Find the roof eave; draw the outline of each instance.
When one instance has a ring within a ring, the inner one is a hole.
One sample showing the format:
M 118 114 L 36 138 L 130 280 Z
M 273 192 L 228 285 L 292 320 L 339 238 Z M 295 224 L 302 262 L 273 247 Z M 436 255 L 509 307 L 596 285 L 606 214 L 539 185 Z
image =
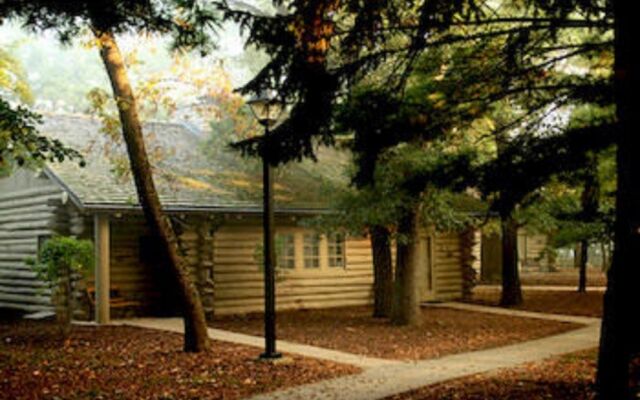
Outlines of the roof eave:
M 163 205 L 163 211 L 170 214 L 188 214 L 205 213 L 228 214 L 245 214 L 260 215 L 263 211 L 261 207 L 235 206 L 210 206 L 204 205 L 200 206 L 190 205 L 177 205 Z M 108 203 L 84 203 L 84 211 L 92 213 L 126 212 L 141 213 L 143 208 L 136 204 Z M 335 212 L 326 208 L 312 208 L 294 207 L 290 208 L 282 207 L 281 208 L 275 207 L 274 212 L 280 215 L 309 215 L 330 214 Z
M 79 210 L 83 211 L 87 208 L 78 195 L 55 173 L 52 169 L 45 165 L 43 169 L 43 173 L 44 173 L 46 177 L 50 179 L 64 190 L 68 195 L 72 202 Z

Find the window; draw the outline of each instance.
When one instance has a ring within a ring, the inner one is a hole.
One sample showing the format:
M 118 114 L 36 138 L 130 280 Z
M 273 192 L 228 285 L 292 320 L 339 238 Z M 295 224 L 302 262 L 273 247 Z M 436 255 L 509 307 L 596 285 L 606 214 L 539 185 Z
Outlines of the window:
M 310 234 L 304 234 L 304 268 L 315 269 L 320 268 L 320 235 L 312 233 Z
M 51 235 L 41 235 L 37 236 L 37 253 L 36 257 L 38 261 L 39 260 L 41 251 L 48 240 L 51 239 Z
M 328 236 L 328 267 L 343 268 L 345 267 L 345 240 L 343 234 L 333 234 Z
M 286 269 L 295 269 L 295 249 L 294 236 L 291 232 L 286 234 L 279 234 L 277 237 L 276 246 L 278 254 L 278 267 Z

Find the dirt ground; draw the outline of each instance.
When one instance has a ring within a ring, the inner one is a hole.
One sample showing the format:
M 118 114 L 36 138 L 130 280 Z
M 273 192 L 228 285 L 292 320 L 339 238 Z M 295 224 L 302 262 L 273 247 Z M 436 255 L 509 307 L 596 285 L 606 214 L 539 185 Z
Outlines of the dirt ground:
M 455 399 L 474 400 L 485 400 L 490 399 L 513 400 L 517 399 L 536 400 L 560 399 L 583 400 L 592 399 L 594 395 L 592 387 L 595 371 L 595 351 L 588 351 L 570 355 L 535 364 L 528 364 L 518 368 L 499 371 L 495 373 L 476 375 L 447 382 L 391 397 L 389 400 L 451 400 Z
M 371 307 L 347 307 L 343 308 L 282 312 L 277 315 L 277 334 L 280 339 L 375 357 L 390 359 L 410 360 L 436 358 L 445 355 L 506 345 L 563 332 L 575 328 L 575 325 L 551 321 L 545 321 L 488 314 L 428 307 L 423 309 L 423 325 L 417 328 L 392 326 L 388 320 L 371 318 Z M 210 325 L 216 328 L 255 335 L 263 335 L 263 322 L 261 314 L 252 314 L 244 316 L 220 317 Z
M 280 364 L 270 364 L 256 360 L 260 349 L 213 341 L 211 351 L 198 354 L 181 353 L 182 336 L 175 334 L 129 327 L 74 327 L 69 340 L 61 340 L 56 326 L 51 323 L 37 322 L 0 322 L 0 399 L 15 400 L 30 399 L 237 399 L 256 394 L 358 372 L 358 368 L 295 356 Z
M 523 296 L 524 300 L 523 304 L 514 308 L 528 311 L 543 312 L 555 314 L 572 315 L 594 317 L 601 317 L 602 313 L 603 299 L 603 292 L 599 291 L 589 291 L 586 293 L 578 293 L 574 291 L 555 291 L 523 290 Z M 497 306 L 500 298 L 500 289 L 496 288 L 475 288 L 473 294 L 473 298 L 470 302 L 477 304 Z
M 551 359 L 543 362 L 526 364 L 520 367 L 487 374 L 481 374 L 454 380 L 416 390 L 391 397 L 387 400 L 485 400 L 489 399 L 512 400 L 563 400 L 567 399 L 576 400 L 590 400 L 595 398 L 594 381 L 596 370 L 597 350 L 594 349 Z M 640 360 L 636 360 L 632 369 L 631 385 L 637 390 L 640 376 Z
M 577 289 L 579 276 L 578 270 L 572 268 L 568 269 L 564 268 L 556 272 L 527 272 L 523 271 L 521 274 L 521 285 L 544 286 L 575 286 Z M 589 268 L 587 272 L 587 286 L 606 286 L 606 274 L 599 268 Z

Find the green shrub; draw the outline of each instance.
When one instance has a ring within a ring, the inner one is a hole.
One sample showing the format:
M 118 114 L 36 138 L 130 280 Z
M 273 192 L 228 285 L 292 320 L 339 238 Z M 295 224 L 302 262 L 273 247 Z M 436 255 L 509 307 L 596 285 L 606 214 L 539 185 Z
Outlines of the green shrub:
M 39 251 L 37 260 L 29 262 L 36 273 L 37 273 L 39 278 L 55 285 L 59 279 L 64 277 L 69 273 L 79 273 L 84 274 L 92 267 L 94 258 L 93 243 L 88 240 L 80 240 L 72 237 L 60 236 L 55 236 L 46 241 Z
M 53 295 L 52 299 L 55 306 L 57 319 L 60 325 L 62 335 L 68 338 L 74 307 L 74 277 L 78 274 L 83 275 L 92 267 L 94 255 L 92 242 L 88 240 L 81 240 L 71 237 L 55 236 L 46 241 L 40 249 L 36 260 L 27 260 L 39 278 L 49 283 L 53 290 Z

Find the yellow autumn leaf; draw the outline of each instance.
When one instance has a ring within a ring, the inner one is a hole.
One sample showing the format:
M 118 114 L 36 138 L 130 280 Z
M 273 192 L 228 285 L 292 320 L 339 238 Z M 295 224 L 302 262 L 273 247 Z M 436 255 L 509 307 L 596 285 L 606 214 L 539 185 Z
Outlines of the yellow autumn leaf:
M 494 121 L 490 118 L 485 116 L 484 121 L 486 125 L 489 129 L 489 130 L 493 130 L 496 128 L 495 121 Z
M 435 102 L 439 101 L 444 98 L 444 94 L 441 92 L 436 92 L 429 94 L 427 97 L 428 100 L 435 103 Z

